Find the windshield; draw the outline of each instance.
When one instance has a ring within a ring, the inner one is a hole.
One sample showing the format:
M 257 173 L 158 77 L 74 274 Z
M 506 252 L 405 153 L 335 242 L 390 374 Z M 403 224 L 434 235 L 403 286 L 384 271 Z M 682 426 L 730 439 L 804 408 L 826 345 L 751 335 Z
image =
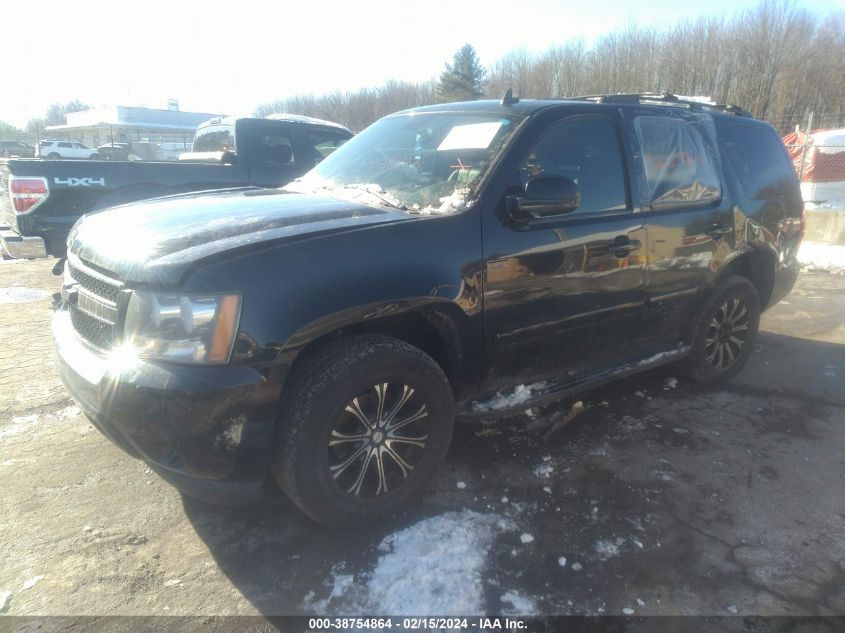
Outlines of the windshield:
M 220 152 L 224 151 L 235 152 L 234 133 L 234 127 L 230 125 L 211 125 L 197 130 L 194 138 L 192 152 Z
M 348 141 L 302 178 L 284 188 L 289 191 L 300 192 L 323 191 L 356 197 L 368 197 L 374 202 L 422 213 L 447 213 L 461 208 L 490 166 L 523 117 L 512 115 L 503 117 L 497 114 L 440 112 L 393 116 L 382 119 Z

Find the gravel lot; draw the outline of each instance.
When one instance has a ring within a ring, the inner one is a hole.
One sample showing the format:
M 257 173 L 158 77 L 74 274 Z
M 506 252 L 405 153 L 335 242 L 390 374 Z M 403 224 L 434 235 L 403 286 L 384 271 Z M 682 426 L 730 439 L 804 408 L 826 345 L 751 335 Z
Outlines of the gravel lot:
M 669 367 L 583 395 L 584 411 L 565 424 L 571 401 L 498 421 L 471 420 L 460 423 L 447 464 L 418 509 L 379 526 L 343 533 L 320 528 L 301 516 L 280 494 L 271 491 L 264 507 L 225 510 L 188 500 L 108 442 L 87 421 L 63 390 L 55 371 L 49 334 L 50 296 L 59 286 L 50 261 L 0 263 L 0 389 L 4 406 L 0 416 L 0 613 L 30 615 L 381 613 L 700 614 L 845 614 L 845 276 L 805 273 L 788 299 L 765 315 L 756 355 L 735 382 L 718 388 L 701 388 L 676 379 Z

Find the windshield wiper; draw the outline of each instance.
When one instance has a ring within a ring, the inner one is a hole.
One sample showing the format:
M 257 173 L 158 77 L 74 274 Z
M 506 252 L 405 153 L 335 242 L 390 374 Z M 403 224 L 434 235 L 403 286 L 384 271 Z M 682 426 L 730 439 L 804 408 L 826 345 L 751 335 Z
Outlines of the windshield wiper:
M 374 186 L 365 184 L 360 184 L 357 183 L 344 185 L 341 188 L 368 193 L 377 198 L 389 207 L 404 211 L 408 211 L 408 207 L 403 203 L 395 201 L 379 190 L 375 190 Z
M 303 181 L 300 179 L 296 179 L 284 187 L 285 190 L 296 193 L 317 193 L 321 191 L 330 192 L 335 192 L 346 191 L 358 193 L 366 193 L 378 199 L 384 205 L 396 209 L 404 211 L 409 211 L 408 207 L 403 203 L 397 201 L 390 196 L 384 193 L 378 185 L 361 183 L 355 183 L 343 185 L 331 183 L 309 184 L 302 188 Z

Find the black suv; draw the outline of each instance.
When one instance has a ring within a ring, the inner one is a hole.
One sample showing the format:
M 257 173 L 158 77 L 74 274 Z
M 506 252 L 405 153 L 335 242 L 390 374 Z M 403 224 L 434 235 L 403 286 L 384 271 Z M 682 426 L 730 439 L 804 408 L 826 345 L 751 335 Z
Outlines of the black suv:
M 485 410 L 494 394 L 515 395 L 521 409 L 662 364 L 678 363 L 695 382 L 718 382 L 735 376 L 750 355 L 762 310 L 786 296 L 799 274 L 795 256 L 804 229 L 797 177 L 775 130 L 733 107 L 682 101 L 668 95 L 618 95 L 558 101 L 482 101 L 417 108 L 383 118 L 341 147 L 305 176 L 281 189 L 251 189 L 177 196 L 119 207 L 81 218 L 69 235 L 62 308 L 52 326 L 64 383 L 99 430 L 190 496 L 226 504 L 256 501 L 269 475 L 303 511 L 320 523 L 347 527 L 394 511 L 418 494 L 447 454 L 456 412 Z

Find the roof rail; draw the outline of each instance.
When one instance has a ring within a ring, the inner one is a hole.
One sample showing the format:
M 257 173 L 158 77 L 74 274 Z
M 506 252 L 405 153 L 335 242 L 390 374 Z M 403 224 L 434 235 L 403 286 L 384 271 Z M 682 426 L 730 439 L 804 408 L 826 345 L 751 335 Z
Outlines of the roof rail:
M 625 93 L 579 96 L 567 99 L 572 100 L 593 101 L 597 103 L 635 103 L 647 105 L 664 105 L 687 108 L 693 110 L 722 112 L 738 116 L 751 117 L 749 112 L 735 105 L 725 104 L 687 99 L 682 98 L 670 93 L 656 93 L 647 92 L 643 93 Z

